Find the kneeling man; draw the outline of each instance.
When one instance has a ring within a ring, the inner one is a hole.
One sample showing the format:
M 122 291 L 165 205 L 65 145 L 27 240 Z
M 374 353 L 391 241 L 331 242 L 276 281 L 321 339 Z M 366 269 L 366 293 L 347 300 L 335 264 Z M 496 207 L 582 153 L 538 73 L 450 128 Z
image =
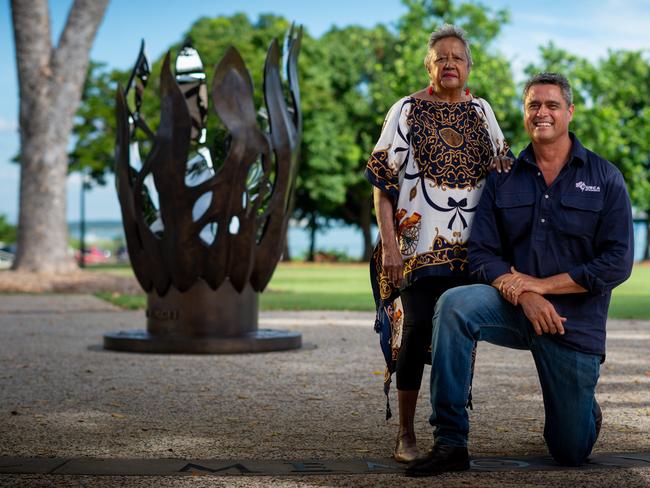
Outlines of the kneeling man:
M 585 148 L 568 128 L 574 112 L 570 85 L 562 75 L 543 73 L 532 78 L 524 89 L 524 121 L 531 143 L 520 155 L 509 173 L 491 173 L 475 216 L 469 247 L 470 270 L 484 283 L 450 289 L 439 299 L 433 321 L 431 384 L 432 414 L 429 421 L 434 428 L 434 446 L 428 456 L 408 465 L 407 476 L 424 476 L 469 469 L 467 445 L 469 423 L 466 409 L 471 379 L 472 350 L 475 341 L 483 340 L 500 346 L 530 350 L 534 359 L 542 389 L 545 411 L 544 437 L 551 455 L 559 464 L 577 466 L 587 459 L 598 436 L 602 417 L 595 395 L 600 365 L 605 359 L 606 318 L 612 289 L 630 276 L 633 259 L 633 234 L 630 201 L 622 175 L 612 164 Z

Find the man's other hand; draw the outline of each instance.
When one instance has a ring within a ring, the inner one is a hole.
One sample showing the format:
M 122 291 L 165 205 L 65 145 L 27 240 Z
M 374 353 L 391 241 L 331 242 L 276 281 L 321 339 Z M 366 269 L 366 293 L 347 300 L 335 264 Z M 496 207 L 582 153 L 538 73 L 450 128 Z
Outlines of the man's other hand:
M 524 292 L 519 297 L 519 302 L 527 318 L 530 320 L 537 335 L 542 335 L 542 333 L 557 334 L 563 335 L 565 331 L 563 324 L 567 319 L 564 317 L 560 317 L 555 308 L 551 303 L 540 294 L 532 292 Z

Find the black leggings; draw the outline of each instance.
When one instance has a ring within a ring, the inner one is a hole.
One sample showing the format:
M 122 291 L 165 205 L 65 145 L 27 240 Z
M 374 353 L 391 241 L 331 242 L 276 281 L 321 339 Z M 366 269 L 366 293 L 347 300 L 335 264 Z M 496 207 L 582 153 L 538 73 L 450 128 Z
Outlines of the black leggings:
M 436 303 L 441 295 L 447 290 L 456 286 L 468 284 L 468 280 L 464 278 L 436 277 L 424 277 L 400 291 L 404 313 L 402 340 L 396 364 L 396 381 L 398 390 L 419 390 L 421 384 L 425 362 L 430 364 L 430 350 L 432 331 L 432 320 Z

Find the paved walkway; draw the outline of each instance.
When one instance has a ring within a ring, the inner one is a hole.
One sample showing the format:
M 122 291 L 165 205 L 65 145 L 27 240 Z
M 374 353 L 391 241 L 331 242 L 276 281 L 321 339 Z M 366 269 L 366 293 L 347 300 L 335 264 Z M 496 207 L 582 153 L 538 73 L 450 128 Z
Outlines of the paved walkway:
M 105 351 L 100 347 L 103 332 L 144 327 L 143 312 L 123 312 L 91 296 L 3 295 L 0 301 L 0 474 L 0 486 L 348 486 L 429 486 L 440 481 L 446 486 L 650 486 L 650 322 L 612 320 L 608 325 L 608 354 L 597 393 L 604 412 L 604 425 L 591 465 L 576 469 L 558 469 L 548 461 L 541 433 L 543 413 L 540 392 L 529 353 L 480 344 L 475 381 L 470 448 L 475 461 L 471 472 L 445 475 L 437 480 L 406 480 L 389 458 L 397 420 L 384 421 L 383 362 L 372 326 L 372 314 L 337 312 L 263 312 L 259 326 L 301 331 L 305 348 L 289 352 L 217 356 L 132 354 Z M 416 425 L 421 446 L 426 449 L 431 442 L 427 400 L 423 391 Z M 238 464 L 255 473 L 243 473 L 241 468 L 218 471 L 225 463 Z

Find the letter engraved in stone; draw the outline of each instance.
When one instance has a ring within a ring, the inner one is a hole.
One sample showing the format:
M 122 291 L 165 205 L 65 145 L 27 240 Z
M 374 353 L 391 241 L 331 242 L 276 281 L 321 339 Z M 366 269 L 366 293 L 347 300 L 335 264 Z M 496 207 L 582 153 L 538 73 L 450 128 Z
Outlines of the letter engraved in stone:
M 214 469 L 196 464 L 189 463 L 179 470 L 179 472 L 204 472 L 215 473 L 235 469 L 241 474 L 247 474 L 256 473 L 258 472 L 249 469 L 241 463 L 237 463 L 229 465 Z
M 528 467 L 529 463 L 522 461 L 511 459 L 506 459 L 493 458 L 487 459 L 472 460 L 470 464 L 472 468 L 478 469 L 482 469 L 491 470 L 503 468 L 512 469 L 519 469 Z
M 318 462 L 292 462 L 291 465 L 295 468 L 290 472 L 307 473 L 331 473 L 335 472 L 327 467 L 324 463 Z
M 159 320 L 176 320 L 179 318 L 180 314 L 178 310 L 151 309 L 146 309 L 146 318 L 153 318 Z

